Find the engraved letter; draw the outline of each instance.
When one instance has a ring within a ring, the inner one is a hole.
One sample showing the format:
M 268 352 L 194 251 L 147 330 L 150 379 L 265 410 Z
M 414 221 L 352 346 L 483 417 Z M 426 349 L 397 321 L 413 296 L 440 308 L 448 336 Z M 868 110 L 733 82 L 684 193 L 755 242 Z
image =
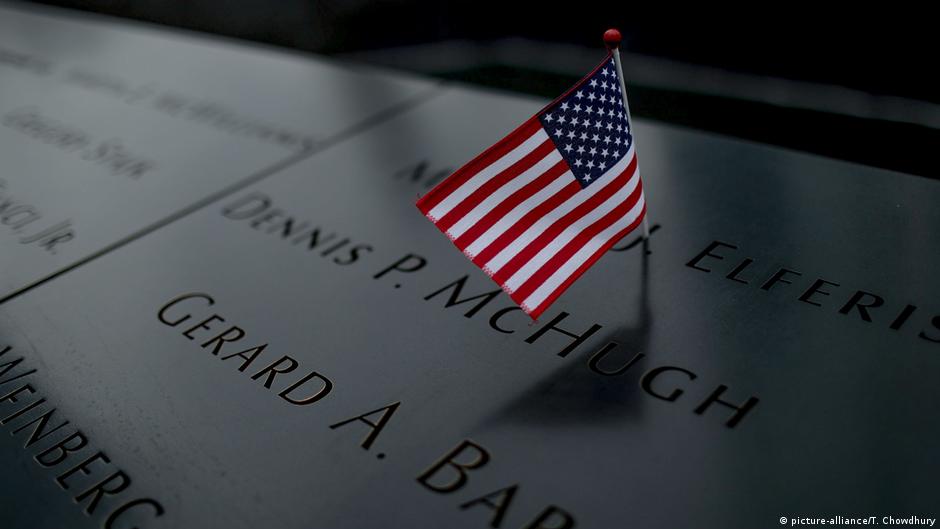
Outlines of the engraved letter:
M 168 321 L 165 316 L 166 311 L 171 307 L 184 300 L 192 298 L 199 298 L 207 300 L 209 307 L 215 303 L 213 298 L 207 294 L 199 293 L 191 293 L 189 294 L 184 294 L 173 299 L 161 308 L 158 314 L 158 319 L 163 323 L 169 326 L 173 327 L 189 319 L 191 315 L 187 314 L 174 321 Z
M 735 427 L 752 408 L 759 402 L 758 398 L 752 396 L 743 404 L 739 406 L 720 399 L 719 397 L 728 389 L 726 385 L 719 385 L 713 393 L 693 411 L 701 416 L 713 402 L 730 408 L 736 410 L 733 416 L 726 422 L 726 426 L 730 428 Z
M 327 378 L 315 372 L 312 372 L 296 382 L 292 385 L 284 389 L 279 395 L 283 399 L 290 403 L 298 405 L 306 405 L 314 403 L 329 394 L 333 386 L 332 382 Z M 289 396 L 291 392 L 300 387 L 306 382 L 314 378 L 318 378 L 323 381 L 323 385 L 319 391 L 303 399 L 296 400 Z
M 569 314 L 566 312 L 562 312 L 548 323 L 525 340 L 526 343 L 532 344 L 544 334 L 550 330 L 554 330 L 560 333 L 575 339 L 572 343 L 559 352 L 557 356 L 565 357 L 594 333 L 602 328 L 602 325 L 594 324 L 586 331 L 579 335 L 554 326 L 558 323 L 566 318 Z
M 490 526 L 494 528 L 498 528 L 518 488 L 518 484 L 514 484 L 510 486 L 490 493 L 483 496 L 460 505 L 460 509 L 464 510 L 478 504 L 483 504 L 495 512 L 490 521 Z
M 460 300 L 458 299 L 464 287 L 469 276 L 466 275 L 423 298 L 426 301 L 452 288 L 453 290 L 445 304 L 445 308 L 477 300 L 481 300 L 464 314 L 465 318 L 470 318 L 481 309 L 489 302 L 502 292 L 498 289 L 471 297 Z
M 334 424 L 329 426 L 330 429 L 334 429 L 358 420 L 366 424 L 371 427 L 369 433 L 363 441 L 360 446 L 364 449 L 368 450 L 386 424 L 399 406 L 401 402 L 396 402 L 389 405 L 382 407 Z M 366 418 L 380 412 L 382 413 L 377 422 L 374 423 Z
M 417 481 L 432 491 L 444 494 L 453 492 L 461 488 L 467 482 L 467 471 L 484 466 L 490 459 L 489 453 L 481 446 L 469 440 L 463 440 L 456 448 L 452 450 L 418 477 Z M 450 481 L 439 485 L 434 485 L 429 482 L 430 478 L 449 465 L 457 473 Z M 476 452 L 476 456 L 466 463 L 457 462 L 456 457 L 469 448 Z

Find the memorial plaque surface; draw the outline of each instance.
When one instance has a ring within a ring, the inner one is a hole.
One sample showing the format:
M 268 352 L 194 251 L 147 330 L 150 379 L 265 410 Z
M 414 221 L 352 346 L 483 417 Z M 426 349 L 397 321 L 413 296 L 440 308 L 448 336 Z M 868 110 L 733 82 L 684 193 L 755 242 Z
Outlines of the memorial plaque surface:
M 433 83 L 341 67 L 329 62 L 156 30 L 145 26 L 123 27 L 112 21 L 86 17 L 68 19 L 59 11 L 0 6 L 0 279 L 0 299 L 72 265 L 148 228 L 213 194 L 296 161 L 433 89 Z
M 636 125 L 637 146 L 654 230 L 648 254 L 629 237 L 596 264 L 534 324 L 413 207 L 415 198 L 541 106 L 541 102 L 454 87 L 420 105 L 0 306 L 0 362 L 23 358 L 0 381 L 2 394 L 31 385 L 0 405 L 3 418 L 44 397 L 45 402 L 0 426 L 0 458 L 11 477 L 0 482 L 0 515 L 15 527 L 102 527 L 111 517 L 115 527 L 566 527 L 773 527 L 784 517 L 937 517 L 936 455 L 940 314 L 936 299 L 940 186 L 927 180 L 643 121 Z M 103 496 L 87 515 L 96 485 L 118 470 L 130 479 L 126 488 Z M 46 431 L 67 418 L 69 424 L 24 448 L 37 424 L 23 426 L 54 406 Z M 87 444 L 56 463 L 54 446 L 79 429 Z M 81 470 L 66 472 L 99 451 L 107 455 Z

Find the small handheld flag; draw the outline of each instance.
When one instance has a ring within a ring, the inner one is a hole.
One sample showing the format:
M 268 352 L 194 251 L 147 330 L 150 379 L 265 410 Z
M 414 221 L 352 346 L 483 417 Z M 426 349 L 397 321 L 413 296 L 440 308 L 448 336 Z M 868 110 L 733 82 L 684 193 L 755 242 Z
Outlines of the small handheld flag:
M 533 320 L 543 313 L 579 276 L 617 242 L 644 222 L 646 209 L 619 60 L 619 32 L 610 29 L 603 36 L 610 52 L 590 74 L 515 130 L 440 183 L 417 202 L 417 207 L 469 258 L 505 290 Z

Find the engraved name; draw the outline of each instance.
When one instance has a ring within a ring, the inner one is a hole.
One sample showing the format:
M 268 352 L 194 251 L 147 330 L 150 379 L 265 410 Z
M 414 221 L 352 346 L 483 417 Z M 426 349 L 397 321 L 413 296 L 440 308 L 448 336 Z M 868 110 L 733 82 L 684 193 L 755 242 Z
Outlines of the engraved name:
M 59 246 L 70 241 L 75 238 L 75 232 L 70 220 L 63 221 L 50 224 L 42 222 L 43 216 L 37 207 L 23 202 L 10 195 L 7 190 L 7 183 L 0 178 L 0 226 L 5 227 L 15 234 L 19 243 L 25 245 L 35 245 L 52 254 L 56 253 Z
M 262 193 L 253 192 L 223 207 L 222 214 L 226 219 L 246 222 L 250 228 L 279 239 L 290 245 L 330 260 L 337 265 L 347 266 L 357 262 L 363 256 L 373 251 L 372 245 L 359 242 L 350 237 L 327 229 L 310 220 L 300 218 L 296 215 L 274 206 L 272 198 Z
M 822 308 L 870 324 L 896 331 L 907 330 L 912 317 L 918 310 L 917 306 L 909 303 L 893 304 L 880 294 L 860 289 L 844 290 L 841 282 L 811 276 L 787 267 L 775 267 L 771 269 L 757 270 L 754 259 L 742 256 L 737 245 L 714 240 L 707 247 L 686 263 L 687 267 L 705 273 L 723 274 L 725 279 L 766 292 L 784 291 L 788 289 L 798 289 L 799 295 L 792 298 L 806 306 Z M 918 338 L 927 342 L 940 343 L 940 314 L 929 316 L 929 324 L 911 327 Z
M 267 351 L 268 343 L 249 340 L 246 331 L 237 325 L 225 324 L 226 318 L 212 310 L 216 302 L 212 296 L 204 293 L 185 293 L 170 300 L 157 311 L 157 318 L 162 324 L 179 330 L 181 335 L 224 363 L 235 366 L 238 372 L 247 374 L 251 380 L 262 384 L 264 388 L 274 391 L 279 398 L 292 405 L 305 406 L 318 402 L 329 394 L 333 387 L 332 380 L 315 370 L 300 369 L 301 362 L 287 354 L 277 355 Z
M 32 379 L 37 370 L 22 368 L 23 357 L 11 357 L 12 346 L 0 347 L 0 427 L 11 428 L 10 434 L 24 438 L 23 449 L 34 452 L 32 458 L 41 468 L 56 472 L 55 484 L 70 495 L 87 517 L 107 512 L 103 527 L 107 529 L 114 527 L 137 527 L 164 514 L 164 506 L 155 499 L 137 495 L 131 490 L 132 478 L 117 466 L 104 451 L 93 447 L 88 436 L 64 418 L 40 393 Z
M 643 394 L 668 403 L 683 403 L 694 397 L 693 414 L 723 417 L 725 426 L 733 429 L 752 413 L 760 399 L 754 395 L 743 397 L 739 389 L 733 390 L 723 383 L 703 387 L 698 375 L 692 368 L 665 364 L 646 368 L 636 381 Z M 427 293 L 423 298 L 427 302 L 443 303 L 443 309 L 459 307 L 466 319 L 483 319 L 491 330 L 504 334 L 511 334 L 530 328 L 521 308 L 515 305 L 497 305 L 496 300 L 505 297 L 500 288 L 474 290 L 470 292 L 470 275 L 466 275 Z M 540 325 L 533 331 L 527 331 L 523 342 L 529 345 L 553 342 L 555 347 L 561 346 L 555 356 L 563 359 L 576 351 L 583 351 L 590 338 L 603 329 L 602 324 L 594 323 L 587 326 L 571 324 L 569 312 L 562 311 L 548 322 Z M 618 377 L 631 375 L 644 367 L 648 356 L 633 345 L 609 340 L 586 359 L 587 372 L 604 377 Z M 428 264 L 427 258 L 410 252 L 372 275 L 374 280 L 394 283 L 394 288 L 400 288 L 405 277 L 423 270 Z M 578 377 L 577 372 L 573 372 L 569 378 Z M 631 248 L 641 247 L 630 243 Z M 687 397 L 687 393 L 698 396 Z
M 125 147 L 121 139 L 115 138 L 97 142 L 87 132 L 43 115 L 37 107 L 29 106 L 10 111 L 3 116 L 0 122 L 4 126 L 35 140 L 64 152 L 75 153 L 81 160 L 104 168 L 112 175 L 138 179 L 157 168 L 156 163 L 132 152 Z

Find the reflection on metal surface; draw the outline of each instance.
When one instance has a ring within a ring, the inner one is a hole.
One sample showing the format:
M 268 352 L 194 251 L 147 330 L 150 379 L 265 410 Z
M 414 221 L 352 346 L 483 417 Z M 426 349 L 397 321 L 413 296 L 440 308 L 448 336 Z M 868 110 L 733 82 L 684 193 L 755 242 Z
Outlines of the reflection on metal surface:
M 645 180 L 655 191 L 648 207 L 658 223 L 648 247 L 623 240 L 576 283 L 540 321 L 532 323 L 412 207 L 435 174 L 461 164 L 541 106 L 543 102 L 451 87 L 305 157 L 210 202 L 0 305 L 0 460 L 11 472 L 0 484 L 0 517 L 8 527 L 118 527 L 489 527 L 496 519 L 501 527 L 759 527 L 777 525 L 782 516 L 936 516 L 937 424 L 929 411 L 940 395 L 933 373 L 940 369 L 940 306 L 936 305 L 940 185 L 928 180 L 638 120 Z M 32 98 L 63 123 L 91 125 L 120 123 L 131 139 L 145 123 L 157 151 L 178 140 L 187 165 L 160 190 L 190 189 L 192 175 L 239 172 L 277 148 L 152 113 L 121 112 L 89 95 L 79 96 L 12 74 L 0 82 L 23 85 L 1 97 Z M 75 165 L 73 155 L 0 128 L 6 142 L 2 193 L 54 220 L 72 218 L 81 238 L 99 190 L 135 186 Z M 291 61 L 291 89 L 278 104 L 243 93 L 246 113 L 303 120 L 322 109 L 313 87 L 349 88 Z M 0 227 L 2 280 L 15 280 L 36 261 L 7 261 L 22 252 L 9 225 Z M 127 197 L 99 216 L 120 227 L 144 207 Z M 69 452 L 53 448 L 79 431 L 88 443 Z M 54 408 L 43 438 L 28 442 L 41 423 L 26 424 Z M 241 50 L 218 49 L 215 64 L 242 61 Z M 193 90 L 218 81 L 216 72 L 194 72 Z M 187 306 L 167 303 L 184 293 L 205 293 Z M 210 156 L 188 144 L 196 139 L 215 147 Z M 216 193 L 230 183 L 214 179 L 203 192 Z M 98 178 L 86 194 L 67 187 Z M 156 202 L 152 209 L 171 216 L 170 201 Z M 82 214 L 56 216 L 69 203 Z M 94 109 L 114 120 L 87 120 Z M 157 58 L 168 50 L 136 49 Z

